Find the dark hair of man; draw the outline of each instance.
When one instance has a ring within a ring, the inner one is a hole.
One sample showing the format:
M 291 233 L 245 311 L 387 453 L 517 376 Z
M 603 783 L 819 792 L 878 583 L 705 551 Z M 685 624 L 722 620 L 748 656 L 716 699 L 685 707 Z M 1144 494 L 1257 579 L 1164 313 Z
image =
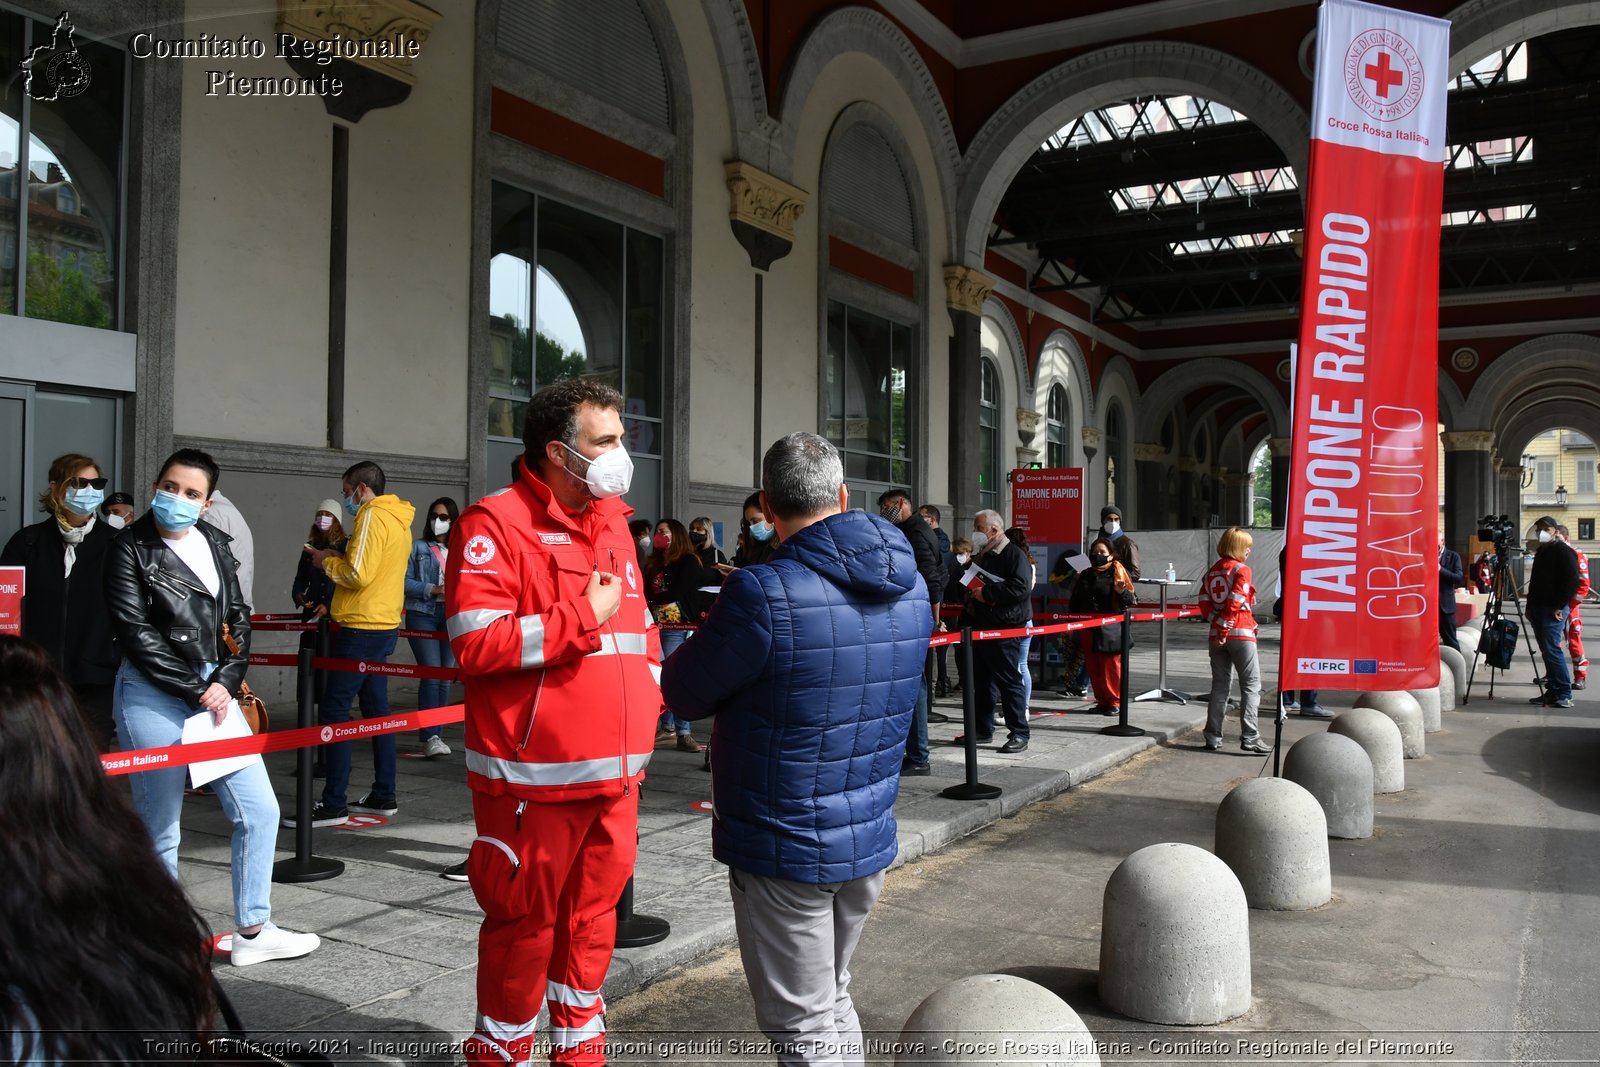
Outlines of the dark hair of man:
M 425 513 L 424 540 L 431 541 L 436 540 L 432 531 L 431 525 L 434 509 L 443 506 L 446 511 L 450 526 L 444 538 L 444 543 L 448 543 L 449 539 L 453 534 L 459 517 L 459 507 L 453 499 L 447 496 L 436 499 L 432 502 Z
M 918 511 L 926 517 L 930 515 L 937 522 L 942 522 L 942 513 L 936 506 L 929 504 L 919 506 Z
M 686 527 L 677 519 L 663 519 L 657 524 L 667 526 L 671 539 L 669 546 L 665 551 L 652 546 L 652 551 L 645 564 L 645 574 L 650 577 L 681 559 L 694 556 L 695 552 Z
M 0 871 L 0 960 L 6 961 L 0 985 L 0 1025 L 16 1062 L 145 1062 L 149 1057 L 148 1038 L 204 1039 L 212 1019 L 211 934 L 159 860 L 148 833 L 121 789 L 112 786 L 89 739 L 91 733 L 72 693 L 39 647 L 18 637 L 0 636 Z M 106 946 L 90 966 L 85 966 L 85 945 Z
M 774 516 L 783 519 L 807 518 L 838 506 L 838 494 L 843 482 L 843 465 L 837 448 L 820 435 L 801 431 L 789 434 L 775 442 L 766 452 L 762 465 L 762 485 L 768 507 Z
M 374 461 L 361 461 L 347 469 L 342 479 L 353 491 L 362 486 L 370 487 L 375 497 L 385 495 L 386 479 L 383 469 Z
M 648 520 L 638 519 L 634 519 L 629 522 L 628 526 L 630 533 L 635 540 L 643 536 L 649 536 L 651 532 L 652 527 Z
M 1563 524 L 1558 524 L 1555 528 L 1556 533 L 1563 538 L 1570 538 L 1570 532 L 1567 526 Z
M 577 414 L 581 405 L 588 404 L 605 409 L 622 410 L 623 398 L 618 391 L 596 377 L 578 377 L 558 381 L 536 392 L 528 402 L 523 433 L 523 442 L 530 469 L 537 470 L 546 458 L 546 444 L 556 440 L 575 450 L 577 440 Z
M 892 502 L 904 501 L 909 508 L 910 502 L 910 498 L 906 491 L 902 489 L 890 489 L 879 495 L 878 504 L 880 508 Z
M 1026 533 L 1018 527 L 1012 527 L 1004 530 L 1004 535 L 1020 549 L 1026 552 L 1029 548 L 1029 544 Z
M 209 453 L 194 448 L 184 448 L 176 451 L 167 458 L 160 467 L 160 472 L 157 477 L 158 482 L 165 477 L 168 471 L 176 465 L 200 470 L 206 475 L 208 486 L 206 495 L 208 499 L 216 490 L 220 476 L 220 469 Z

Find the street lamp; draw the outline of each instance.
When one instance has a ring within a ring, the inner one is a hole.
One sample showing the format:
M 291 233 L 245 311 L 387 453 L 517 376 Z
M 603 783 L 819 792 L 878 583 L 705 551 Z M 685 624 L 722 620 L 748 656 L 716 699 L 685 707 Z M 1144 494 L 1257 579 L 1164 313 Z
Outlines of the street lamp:
M 1521 487 L 1525 490 L 1531 486 L 1535 475 L 1533 463 L 1535 458 L 1532 454 L 1524 453 L 1522 457 L 1521 476 Z
M 1568 491 L 1564 485 L 1558 485 L 1555 496 L 1555 502 L 1557 507 L 1564 508 L 1567 506 L 1568 498 Z

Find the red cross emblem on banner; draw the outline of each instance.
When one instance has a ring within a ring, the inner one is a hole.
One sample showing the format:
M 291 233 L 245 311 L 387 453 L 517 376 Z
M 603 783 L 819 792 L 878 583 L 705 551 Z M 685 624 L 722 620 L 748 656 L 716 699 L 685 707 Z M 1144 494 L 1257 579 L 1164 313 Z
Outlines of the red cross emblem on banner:
M 1373 83 L 1376 97 L 1387 100 L 1391 89 L 1400 86 L 1405 79 L 1403 71 L 1390 67 L 1391 54 L 1386 51 L 1380 51 L 1376 62 L 1365 65 L 1363 73 L 1366 79 Z

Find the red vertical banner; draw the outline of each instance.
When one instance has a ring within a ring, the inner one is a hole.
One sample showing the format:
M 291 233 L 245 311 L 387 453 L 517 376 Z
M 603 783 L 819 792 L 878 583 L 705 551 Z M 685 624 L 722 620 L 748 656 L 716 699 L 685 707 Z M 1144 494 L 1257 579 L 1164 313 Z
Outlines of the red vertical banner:
M 1438 683 L 1437 308 L 1448 67 L 1449 22 L 1351 0 L 1325 0 L 1320 10 L 1299 342 L 1295 358 L 1293 446 L 1286 539 L 1281 689 L 1322 688 L 1369 691 L 1431 687 Z
M 1078 544 L 1083 540 L 1083 470 L 1079 468 L 1032 468 L 1012 470 L 1012 522 L 1026 534 L 1030 543 L 1057 545 Z
M 25 569 L 21 567 L 0 567 L 0 634 L 20 635 L 22 603 L 25 592 Z

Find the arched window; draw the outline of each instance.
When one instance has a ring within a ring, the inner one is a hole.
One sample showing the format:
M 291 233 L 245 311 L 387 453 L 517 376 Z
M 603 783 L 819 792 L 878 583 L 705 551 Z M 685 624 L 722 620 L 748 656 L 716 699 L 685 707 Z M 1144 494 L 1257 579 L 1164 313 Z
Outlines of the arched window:
M 986 356 L 981 359 L 979 418 L 979 502 L 982 509 L 997 510 L 999 469 L 999 374 L 994 362 Z
M 1128 505 L 1118 500 L 1119 478 L 1122 466 L 1123 433 L 1120 406 L 1114 402 L 1107 409 L 1105 433 L 1106 474 L 1104 503 L 1124 507 Z M 1125 521 L 1128 516 L 1124 513 Z
M 1064 387 L 1058 383 L 1051 386 L 1047 403 L 1047 466 L 1051 468 L 1063 468 L 1069 465 L 1067 444 L 1070 433 L 1070 409 L 1068 396 Z

